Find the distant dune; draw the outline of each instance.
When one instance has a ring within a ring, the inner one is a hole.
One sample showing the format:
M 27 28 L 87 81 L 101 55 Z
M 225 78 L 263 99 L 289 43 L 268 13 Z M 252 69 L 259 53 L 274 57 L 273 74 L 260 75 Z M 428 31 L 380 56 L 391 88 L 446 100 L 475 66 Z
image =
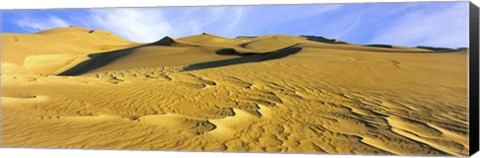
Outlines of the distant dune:
M 241 36 L 231 39 L 206 33 L 182 38 L 165 37 L 156 42 L 143 44 L 128 41 L 109 32 L 78 27 L 67 27 L 42 31 L 34 34 L 16 34 L 6 33 L 1 35 L 2 69 L 1 75 L 2 93 L 2 145 L 8 147 L 84 148 L 201 151 L 312 153 L 406 155 L 447 155 L 464 156 L 468 154 L 467 67 L 467 49 L 440 48 L 420 46 L 415 48 L 380 44 L 360 45 L 320 36 L 291 36 L 285 35 Z
M 0 51 L 2 52 L 2 74 L 12 72 L 23 71 L 35 74 L 55 74 L 64 70 L 59 70 L 68 63 L 72 66 L 83 60 L 86 60 L 86 55 L 90 53 L 131 47 L 138 44 L 126 40 L 120 37 L 108 32 L 100 30 L 90 30 L 86 28 L 76 27 L 68 27 L 66 28 L 60 28 L 42 31 L 34 34 L 22 34 L 2 33 L 1 38 L 2 46 Z M 54 58 L 55 62 L 63 62 L 63 65 L 58 65 L 41 64 L 39 63 L 50 63 L 43 60 L 53 59 Z M 17 66 L 15 70 L 3 69 L 5 64 Z M 28 65 L 32 63 L 40 64 L 41 65 Z M 33 67 L 33 70 L 28 69 Z M 48 66 L 45 68 L 42 66 Z

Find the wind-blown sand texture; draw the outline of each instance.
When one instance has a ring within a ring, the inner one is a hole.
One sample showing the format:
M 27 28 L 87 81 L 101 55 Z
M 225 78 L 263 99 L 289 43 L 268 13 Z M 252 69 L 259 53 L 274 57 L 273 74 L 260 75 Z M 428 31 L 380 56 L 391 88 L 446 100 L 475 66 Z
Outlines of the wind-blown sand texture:
M 363 46 L 316 36 L 300 36 L 270 35 L 255 37 L 240 37 L 231 39 L 207 34 L 203 34 L 177 39 L 167 37 L 150 44 L 133 43 L 107 32 L 75 27 L 48 30 L 33 34 L 2 34 L 1 46 L 2 60 L 1 88 L 2 124 L 2 145 L 6 147 L 26 147 L 167 150 L 198 151 L 267 152 L 351 154 L 444 155 L 468 155 L 467 66 L 467 54 L 465 49 L 455 50 L 441 50 L 380 45 Z

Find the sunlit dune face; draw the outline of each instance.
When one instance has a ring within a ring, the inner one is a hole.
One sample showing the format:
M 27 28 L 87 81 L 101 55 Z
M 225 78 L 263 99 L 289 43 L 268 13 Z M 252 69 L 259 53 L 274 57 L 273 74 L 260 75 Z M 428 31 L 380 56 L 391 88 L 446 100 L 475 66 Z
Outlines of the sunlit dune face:
M 254 37 L 225 38 L 208 34 L 203 34 L 177 39 L 167 37 L 152 44 L 140 44 L 127 41 L 108 32 L 77 28 L 62 28 L 31 34 L 2 34 L 2 140 L 5 147 L 19 147 L 81 148 L 202 151 L 313 153 L 348 154 L 441 155 L 464 156 L 468 154 L 467 67 L 467 54 L 465 50 L 441 50 L 378 45 L 368 46 L 358 45 L 321 37 L 274 35 Z

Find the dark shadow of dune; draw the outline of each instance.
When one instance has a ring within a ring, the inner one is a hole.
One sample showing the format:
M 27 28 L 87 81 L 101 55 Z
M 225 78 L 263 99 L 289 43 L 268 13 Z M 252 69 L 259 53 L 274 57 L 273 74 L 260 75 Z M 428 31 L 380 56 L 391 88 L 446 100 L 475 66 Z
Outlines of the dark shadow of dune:
M 90 54 L 87 56 L 91 59 L 86 60 L 63 72 L 58 74 L 60 76 L 74 76 L 83 74 L 106 65 L 111 63 L 120 58 L 130 54 L 136 49 L 147 46 L 174 46 L 178 45 L 180 46 L 187 45 L 180 43 L 176 43 L 171 37 L 165 37 L 160 40 L 155 42 L 138 46 L 125 49 L 118 50 L 99 53 Z M 216 52 L 216 54 L 221 55 L 233 55 L 240 56 L 241 58 L 226 60 L 210 62 L 195 64 L 188 66 L 184 69 L 184 71 L 201 69 L 222 66 L 252 62 L 263 61 L 273 59 L 282 58 L 295 53 L 299 52 L 301 48 L 291 46 L 289 47 L 274 51 L 261 54 L 255 53 L 239 53 L 231 48 L 227 48 Z
M 322 36 L 305 35 L 301 35 L 301 37 L 305 37 L 308 40 L 318 42 L 333 44 L 350 44 L 336 39 L 332 39 L 326 38 Z M 423 49 L 434 51 L 435 53 L 439 53 L 446 52 L 444 53 L 450 52 L 454 52 L 467 50 L 468 48 L 461 47 L 456 49 L 452 48 L 433 47 L 425 46 L 418 46 L 414 48 L 418 48 Z M 384 48 L 394 48 L 394 46 L 393 45 L 383 44 L 368 44 L 363 46 L 371 47 Z
M 363 45 L 366 46 L 372 47 L 387 48 L 393 48 L 393 46 L 392 45 L 382 44 L 369 44 L 367 45 Z
M 237 55 L 241 58 L 223 60 L 210 62 L 201 63 L 190 65 L 184 68 L 183 71 L 187 71 L 203 69 L 233 65 L 247 63 L 264 61 L 269 60 L 283 58 L 297 53 L 303 49 L 299 47 L 290 46 L 285 48 L 270 52 L 260 54 L 256 53 L 239 53 L 233 49 L 230 48 L 221 50 L 216 52 L 216 54 L 223 55 Z
M 74 76 L 79 75 L 98 68 L 108 64 L 116 60 L 117 59 L 129 54 L 135 49 L 141 47 L 145 46 L 143 45 L 141 46 L 133 47 L 131 48 L 113 51 L 101 53 L 91 54 L 88 55 L 89 59 L 76 65 L 73 67 L 57 75 L 62 76 Z
M 222 49 L 216 52 L 216 54 L 221 55 L 232 55 L 243 56 L 247 56 L 257 54 L 259 53 L 238 53 L 235 49 L 231 48 L 225 48 L 227 49 Z
M 193 43 L 178 42 L 167 36 L 158 41 L 142 45 L 124 49 L 92 54 L 88 54 L 89 59 L 80 63 L 69 69 L 57 75 L 60 76 L 74 76 L 83 74 L 106 65 L 133 52 L 135 49 L 147 46 L 162 46 L 185 47 L 185 46 L 192 47 L 196 47 L 200 46 Z M 217 55 L 233 55 L 241 57 L 239 58 L 194 64 L 186 67 L 182 70 L 186 71 L 210 68 L 224 66 L 246 63 L 263 61 L 281 58 L 298 53 L 302 48 L 292 45 L 275 51 L 263 53 L 240 53 L 232 48 L 223 49 L 216 52 Z M 348 44 L 348 43 L 333 39 L 329 39 L 321 36 L 317 36 L 301 35 L 311 41 L 335 44 Z M 430 50 L 436 53 L 444 53 L 468 50 L 468 48 L 458 48 L 458 49 L 434 47 L 419 46 L 415 48 Z M 364 46 L 387 48 L 394 48 L 390 45 L 380 44 L 371 44 Z M 256 36 L 240 36 L 238 37 L 251 38 Z M 246 44 L 239 46 L 245 47 Z
M 335 44 L 348 44 L 348 43 L 334 39 L 330 39 L 320 36 L 305 35 L 301 35 L 301 37 L 303 37 L 307 38 L 307 40 L 318 42 L 326 43 Z
M 463 51 L 468 50 L 468 48 L 461 47 L 456 49 L 452 48 L 433 47 L 426 46 L 419 46 L 415 47 L 407 47 L 410 48 L 416 48 L 428 50 L 433 51 L 430 53 L 449 53 Z M 385 48 L 395 48 L 395 46 L 386 44 L 369 44 L 365 45 L 361 45 L 364 46 L 370 47 Z M 417 52 L 409 52 L 412 53 L 419 53 Z
M 430 50 L 437 52 L 452 52 L 465 50 L 468 48 L 460 48 L 456 49 L 450 48 L 436 47 L 422 46 L 418 46 L 415 48 L 418 48 Z
M 106 65 L 118 59 L 131 53 L 135 49 L 147 46 L 170 46 L 176 43 L 175 42 L 175 41 L 169 37 L 165 37 L 160 40 L 156 42 L 151 43 L 130 48 L 112 51 L 92 54 L 87 55 L 91 59 L 89 59 L 76 65 L 73 67 L 57 75 L 62 76 L 73 76 L 80 75 L 82 74 L 101 67 Z

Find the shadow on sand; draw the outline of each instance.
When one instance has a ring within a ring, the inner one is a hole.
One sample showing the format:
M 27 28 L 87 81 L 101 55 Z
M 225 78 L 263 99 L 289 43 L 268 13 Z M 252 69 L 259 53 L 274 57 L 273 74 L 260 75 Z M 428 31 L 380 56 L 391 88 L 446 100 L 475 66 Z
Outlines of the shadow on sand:
M 317 36 L 305 35 L 301 35 L 301 37 L 304 37 L 308 40 L 318 42 L 333 44 L 349 44 L 346 42 L 341 41 L 334 39 L 329 39 L 322 36 Z
M 295 45 L 284 48 L 270 52 L 258 54 L 259 53 L 239 53 L 233 49 L 229 48 L 220 50 L 216 52 L 216 54 L 221 55 L 236 55 L 241 57 L 239 58 L 216 61 L 201 63 L 190 65 L 184 68 L 183 70 L 186 71 L 196 70 L 203 69 L 233 65 L 247 63 L 264 61 L 268 60 L 277 59 L 289 56 L 290 55 L 295 54 L 302 50 L 303 49 L 299 47 L 295 47 Z
M 426 49 L 438 52 L 447 52 L 462 51 L 466 50 L 469 48 L 465 48 L 461 47 L 456 49 L 452 48 L 435 47 L 423 46 L 417 46 L 416 48 Z
M 88 55 L 89 59 L 80 63 L 69 69 L 57 75 L 60 76 L 76 76 L 104 66 L 116 60 L 133 52 L 135 49 L 147 46 L 197 46 L 195 45 L 182 43 L 178 43 L 173 39 L 169 37 L 165 37 L 156 42 L 137 46 L 129 48 L 100 53 L 90 54 Z M 201 63 L 189 65 L 182 70 L 187 71 L 210 68 L 246 63 L 263 61 L 281 58 L 298 53 L 302 48 L 293 45 L 291 46 L 274 51 L 263 53 L 240 53 L 230 47 L 216 52 L 219 55 L 235 55 L 241 57 L 239 58 L 231 59 Z M 333 39 L 329 39 L 321 36 L 310 36 L 302 35 L 309 40 L 319 42 L 335 44 L 346 44 L 348 43 Z M 467 48 L 460 48 L 456 49 L 446 48 L 439 48 L 433 47 L 419 46 L 416 48 L 431 50 L 435 52 L 453 52 L 461 50 L 467 50 Z M 378 44 L 365 45 L 367 46 L 385 48 L 394 48 L 390 45 Z M 247 38 L 253 38 L 252 36 Z
M 176 43 L 175 42 L 175 41 L 169 37 L 165 37 L 160 40 L 156 42 L 138 46 L 125 49 L 118 50 L 106 52 L 91 54 L 88 55 L 89 59 L 76 65 L 73 67 L 57 75 L 62 76 L 73 76 L 80 75 L 82 74 L 101 67 L 106 65 L 118 59 L 131 53 L 135 49 L 147 46 L 170 46 Z
M 171 46 L 177 43 L 174 40 L 168 37 L 166 37 L 156 42 L 138 46 L 130 48 L 112 51 L 100 53 L 90 54 L 88 55 L 89 59 L 80 63 L 69 69 L 59 74 L 59 76 L 74 76 L 83 74 L 106 65 L 116 60 L 133 52 L 135 49 L 147 46 Z M 302 48 L 290 46 L 289 47 L 274 51 L 260 54 L 256 53 L 237 53 L 234 49 L 230 48 L 223 49 L 215 53 L 221 55 L 235 55 L 240 56 L 240 58 L 234 59 L 225 60 L 209 62 L 194 64 L 186 67 L 182 70 L 186 71 L 209 68 L 238 64 L 245 63 L 262 61 L 281 58 L 294 54 L 300 51 Z

